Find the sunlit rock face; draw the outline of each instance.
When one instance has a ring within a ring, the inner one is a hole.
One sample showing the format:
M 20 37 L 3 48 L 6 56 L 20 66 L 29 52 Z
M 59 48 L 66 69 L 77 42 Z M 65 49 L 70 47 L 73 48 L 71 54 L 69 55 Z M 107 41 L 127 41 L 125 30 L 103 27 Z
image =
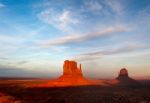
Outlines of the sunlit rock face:
M 82 73 L 81 65 L 81 63 L 78 67 L 77 62 L 68 60 L 65 60 L 63 66 L 63 72 L 62 74 L 58 79 L 52 80 L 45 84 L 39 85 L 41 87 L 55 87 L 53 86 L 57 87 L 61 87 L 64 86 L 62 87 L 70 86 L 74 86 L 89 85 L 94 85 L 97 83 L 90 80 L 88 80 L 85 78 L 84 77 Z
M 63 71 L 63 75 L 58 78 L 59 83 L 63 84 L 67 84 L 70 85 L 68 84 L 75 85 L 81 85 L 84 84 L 82 85 L 87 84 L 90 82 L 84 78 L 82 72 L 81 65 L 81 63 L 79 67 L 77 66 L 77 62 L 73 61 L 66 60 L 65 62 L 64 60 Z
M 63 71 L 63 75 L 65 76 L 69 75 L 74 76 L 82 76 L 81 63 L 79 69 L 77 66 L 77 62 L 73 61 L 66 60 L 65 62 L 64 60 Z
M 118 77 L 115 79 L 119 81 L 118 83 L 121 85 L 135 85 L 133 86 L 138 85 L 138 82 L 135 80 L 129 77 L 128 72 L 129 71 L 125 68 L 122 68 L 119 73 Z

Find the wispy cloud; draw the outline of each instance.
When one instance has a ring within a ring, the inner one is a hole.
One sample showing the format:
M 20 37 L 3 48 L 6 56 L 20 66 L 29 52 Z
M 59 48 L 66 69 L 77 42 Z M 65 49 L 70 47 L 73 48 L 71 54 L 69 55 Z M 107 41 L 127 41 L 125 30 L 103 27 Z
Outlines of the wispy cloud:
M 4 35 L 0 34 L 0 39 L 1 43 L 3 40 L 4 42 L 8 41 L 8 42 L 13 40 L 14 42 L 15 38 L 11 37 L 12 36 Z
M 95 1 L 91 0 L 93 1 L 86 1 L 84 7 L 82 8 L 86 10 L 83 11 L 87 11 L 92 12 L 98 14 L 100 13 L 103 8 L 103 5 L 101 3 L 96 0 Z
M 39 19 L 46 23 L 56 27 L 57 28 L 63 31 L 70 29 L 70 26 L 78 23 L 79 22 L 78 19 L 75 18 L 74 16 L 76 16 L 72 13 L 73 12 L 69 10 L 65 10 L 65 9 L 62 11 L 55 10 L 51 8 L 47 8 L 49 9 L 44 10 L 39 14 L 38 15 Z
M 150 16 L 150 6 L 147 6 L 138 12 L 136 17 L 137 17 L 135 21 L 136 22 L 140 24 L 141 25 L 148 26 L 149 28 L 150 24 L 150 18 L 149 20 Z M 140 25 L 140 27 L 141 27 L 141 26 Z
M 0 8 L 4 7 L 6 6 L 2 3 L 0 3 Z
M 148 2 L 138 0 L 137 5 L 139 6 L 133 6 L 134 2 L 127 0 L 44 0 L 40 0 L 35 2 L 34 0 L 30 2 L 26 1 L 23 3 L 18 1 L 16 6 L 11 4 L 16 4 L 15 0 L 10 3 L 0 2 L 0 65 L 22 68 L 25 70 L 29 68 L 30 69 L 35 69 L 34 71 L 40 70 L 42 71 L 41 67 L 43 67 L 50 71 L 54 71 L 59 73 L 63 60 L 67 58 L 69 59 L 71 58 L 83 61 L 91 60 L 97 63 L 94 64 L 95 68 L 101 68 L 98 65 L 100 60 L 105 67 L 112 65 L 117 61 L 115 66 L 128 65 L 135 63 L 140 59 L 144 64 L 149 65 L 147 62 L 149 61 L 148 54 L 146 59 L 144 56 L 146 55 L 136 58 L 132 58 L 140 52 L 144 52 L 149 50 L 150 46 L 148 46 L 150 43 L 149 33 L 150 23 L 150 12 L 149 14 L 150 8 Z M 87 68 L 91 65 L 92 69 L 93 64 L 89 62 Z M 11 74 L 11 72 L 17 72 L 17 70 L 12 71 L 8 70 L 10 71 L 7 75 Z M 15 9 L 20 8 L 24 10 L 24 13 L 20 10 Z M 122 57 L 125 57 L 126 61 L 122 61 Z M 112 61 L 111 64 L 107 62 Z
M 109 49 L 111 48 L 107 48 L 104 50 L 95 51 L 84 53 L 82 53 L 73 57 L 73 58 L 81 61 L 85 61 L 96 60 L 106 56 L 109 55 L 123 54 L 126 53 L 133 52 L 137 51 L 136 52 L 141 50 L 147 48 L 147 46 L 142 44 L 130 43 L 123 43 L 119 46 L 116 47 L 118 48 L 113 48 Z M 93 50 L 95 49 L 90 48 Z
M 1 52 L 0 57 L 6 56 L 10 53 L 8 52 L 13 52 L 11 51 L 16 50 L 17 46 L 17 43 L 20 43 L 17 41 L 20 41 L 19 38 L 10 36 L 8 35 L 4 35 L 0 34 L 0 46 L 1 46 L 0 50 Z
M 5 57 L 0 57 L 0 59 L 5 60 L 9 59 Z
M 89 30 L 83 30 L 87 27 L 90 27 L 92 30 L 94 26 L 99 25 L 103 25 L 100 23 L 103 23 L 103 20 L 99 20 L 97 17 L 99 16 L 100 18 L 103 17 L 106 21 L 104 25 L 112 25 L 111 23 L 114 21 L 107 22 L 108 18 L 110 21 L 111 19 L 116 17 L 116 15 L 119 15 L 123 13 L 123 6 L 120 2 L 119 0 L 113 0 L 115 1 L 109 0 L 100 1 L 98 0 L 85 0 L 84 2 L 83 0 L 83 5 L 79 5 L 77 9 L 75 6 L 69 5 L 68 5 L 63 8 L 57 8 L 57 6 L 61 7 L 61 6 L 57 4 L 49 5 L 50 2 L 46 3 L 48 6 L 43 5 L 44 10 L 43 8 L 37 15 L 37 16 L 39 20 L 64 32 L 67 33 L 78 32 L 87 31 Z M 82 27 L 83 29 L 82 31 L 81 29 Z M 97 22 L 94 21 L 98 20 L 97 21 Z M 92 15 L 95 14 L 97 15 Z M 112 14 L 113 12 L 113 16 Z M 93 18 L 95 19 L 92 19 Z
M 74 34 L 67 36 L 63 36 L 65 37 L 57 38 L 52 40 L 42 41 L 37 43 L 41 45 L 41 46 L 50 47 L 48 46 L 62 45 L 66 44 L 75 43 L 86 41 L 92 40 L 98 38 L 110 36 L 116 34 L 114 33 L 119 33 L 128 31 L 128 29 L 124 27 L 118 26 L 114 27 L 109 27 L 99 31 L 93 32 L 88 33 L 83 35 L 84 34 Z
M 105 0 L 101 1 L 97 0 L 87 0 L 84 2 L 83 11 L 85 12 L 89 12 L 94 14 L 105 15 L 105 16 L 112 13 L 113 11 L 114 14 L 112 15 L 120 15 L 124 13 L 124 7 L 123 9 L 124 5 L 123 6 L 120 0 Z
M 122 3 L 119 3 L 122 1 L 118 0 L 106 0 L 106 2 L 110 7 L 113 12 L 119 15 L 123 14 L 123 12 L 124 12 Z
M 19 65 L 27 63 L 29 61 L 27 61 L 23 60 L 25 61 L 20 61 L 16 64 L 20 64 Z

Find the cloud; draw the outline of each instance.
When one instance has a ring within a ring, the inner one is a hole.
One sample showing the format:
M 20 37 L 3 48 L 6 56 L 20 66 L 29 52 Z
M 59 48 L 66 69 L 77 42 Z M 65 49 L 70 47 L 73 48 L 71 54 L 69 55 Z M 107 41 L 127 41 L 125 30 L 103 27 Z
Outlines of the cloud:
M 62 45 L 66 44 L 75 43 L 86 41 L 88 41 L 93 39 L 102 38 L 100 37 L 105 37 L 113 35 L 117 33 L 126 32 L 127 30 L 127 28 L 120 26 L 115 26 L 113 27 L 108 27 L 102 30 L 94 32 L 92 32 L 82 35 L 84 34 L 73 34 L 68 36 L 60 37 L 62 38 L 57 38 L 52 40 L 42 41 L 38 42 L 38 44 L 41 44 L 39 45 L 47 47 L 51 46 Z
M 84 54 L 85 55 L 109 55 L 122 53 L 131 52 L 138 49 L 144 48 L 146 46 L 140 45 L 128 45 L 126 46 L 125 46 L 117 48 L 110 50 L 112 49 L 105 51 L 101 51 L 95 52 Z
M 97 25 L 102 25 L 101 23 L 103 23 L 106 19 L 106 24 L 102 24 L 105 25 L 108 23 L 110 25 L 115 21 L 114 19 L 116 16 L 116 14 L 122 14 L 123 12 L 123 6 L 119 1 L 119 0 L 110 1 L 108 0 L 101 1 L 97 0 L 86 0 L 82 2 L 84 3 L 78 6 L 72 5 L 73 4 L 62 6 L 64 5 L 60 5 L 55 2 L 54 3 L 54 4 L 49 5 L 50 2 L 46 3 L 46 7 L 44 4 L 42 9 L 37 15 L 38 19 L 43 22 L 60 30 L 66 33 L 78 32 L 87 31 L 89 31 L 85 29 L 88 27 L 93 28 Z M 95 14 L 97 15 L 92 15 Z M 48 7 L 47 5 L 48 3 Z M 117 19 L 118 21 L 118 18 Z
M 146 25 L 149 29 L 150 27 L 150 19 L 149 21 L 150 15 L 150 6 L 146 6 L 145 8 L 141 10 L 137 13 L 136 20 L 135 19 L 136 24 L 139 23 L 139 25 L 144 25 L 144 28 Z M 141 28 L 141 27 L 140 26 L 140 28 Z
M 0 4 L 0 8 L 5 7 L 5 5 L 1 3 Z
M 94 55 L 93 56 L 93 52 L 91 56 L 91 53 L 88 54 L 83 54 L 77 55 L 73 57 L 70 57 L 74 60 L 75 60 L 79 61 L 77 60 L 82 61 L 92 61 L 102 58 L 104 56 L 102 54 Z
M 6 52 L 10 52 L 10 50 L 12 50 L 16 49 L 16 45 L 14 44 L 18 43 L 18 39 L 16 36 L 16 38 L 11 36 L 5 35 L 0 34 L 0 44 L 1 48 L 0 49 L 1 52 L 0 57 L 2 55 L 3 56 Z M 3 53 L 4 53 L 4 54 L 3 55 Z
M 120 2 L 120 0 L 106 0 L 106 2 L 109 6 L 113 12 L 119 15 L 123 14 L 123 6 Z
M 21 65 L 22 64 L 29 63 L 26 61 L 19 61 L 17 64 Z
M 14 33 L 13 31 L 14 34 L 13 34 L 9 33 L 9 31 L 10 32 L 8 28 L 8 32 L 8 33 L 1 33 L 0 34 L 0 50 L 1 52 L 0 57 L 7 56 L 5 57 L 10 57 L 10 54 L 12 54 L 11 56 L 15 55 L 16 52 L 22 51 L 22 49 L 26 50 L 27 51 L 32 49 L 32 50 L 40 48 L 35 45 L 33 45 L 33 43 L 34 39 L 38 39 L 36 37 L 43 31 L 45 30 L 45 26 L 42 26 L 34 28 L 27 28 L 27 27 L 14 24 L 13 25 L 9 24 L 11 28 L 14 28 L 16 28 L 16 30 L 14 29 Z
M 42 11 L 42 12 L 38 14 L 38 18 L 44 22 L 53 26 L 63 31 L 70 29 L 70 26 L 73 25 L 77 24 L 79 22 L 77 18 L 76 20 L 74 13 L 73 15 L 72 11 L 68 10 L 65 10 L 61 11 L 55 10 L 51 8 L 49 8 Z
M 8 60 L 10 58 L 4 57 L 0 57 L 0 60 Z
M 5 34 L 0 34 L 0 46 L 1 46 L 0 50 L 1 52 L 0 56 L 4 56 L 4 54 L 8 55 L 9 53 L 20 48 L 21 47 L 22 47 L 21 43 L 25 40 L 22 39 L 25 39 L 18 36 L 13 36 Z
M 110 48 L 105 49 L 105 50 L 94 51 L 86 53 L 82 53 L 71 58 L 73 58 L 81 61 L 85 61 L 96 60 L 102 58 L 108 55 L 112 55 L 126 53 L 138 51 L 143 49 L 147 48 L 147 46 L 142 44 L 134 43 L 121 43 L 123 44 L 119 45 L 115 48 L 114 47 L 110 49 Z M 95 49 L 90 48 L 93 50 Z
M 13 37 L 7 36 L 9 35 L 4 35 L 0 34 L 0 41 L 8 41 L 13 40 Z
M 124 10 L 123 6 L 121 2 L 122 1 L 116 0 L 102 0 L 104 1 L 96 0 L 87 0 L 84 2 L 83 11 L 84 12 L 89 12 L 94 14 L 105 15 L 103 16 L 108 16 L 109 13 L 109 17 L 112 12 L 115 13 L 112 15 L 116 14 L 119 15 L 123 14 Z
M 93 1 L 86 1 L 84 6 L 86 7 L 83 9 L 86 9 L 86 11 L 92 12 L 97 14 L 98 13 L 103 9 L 103 6 L 100 4 L 101 3 L 95 0 L 96 1 L 91 0 Z

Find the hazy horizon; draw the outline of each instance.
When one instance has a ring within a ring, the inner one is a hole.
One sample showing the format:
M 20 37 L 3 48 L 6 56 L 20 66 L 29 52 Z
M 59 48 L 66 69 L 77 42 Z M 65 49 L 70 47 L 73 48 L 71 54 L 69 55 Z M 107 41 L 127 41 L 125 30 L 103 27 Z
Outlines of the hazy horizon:
M 145 79 L 150 79 L 150 18 L 150 0 L 16 0 L 0 0 L 0 77 L 50 77 L 54 78 L 60 76 L 62 73 L 64 60 L 74 60 L 78 62 L 78 66 L 81 62 L 84 76 L 90 78 L 113 78 L 117 77 L 118 73 L 121 68 L 127 68 L 130 76 L 134 78 Z

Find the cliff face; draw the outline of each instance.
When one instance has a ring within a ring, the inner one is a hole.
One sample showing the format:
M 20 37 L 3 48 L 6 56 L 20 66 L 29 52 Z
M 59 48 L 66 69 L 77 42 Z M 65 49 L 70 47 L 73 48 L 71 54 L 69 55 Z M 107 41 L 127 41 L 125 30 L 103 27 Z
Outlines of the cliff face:
M 91 83 L 90 82 L 84 78 L 83 73 L 82 75 L 81 63 L 79 67 L 77 66 L 77 62 L 73 61 L 66 60 L 65 62 L 64 60 L 63 71 L 63 75 L 58 78 L 58 80 L 59 84 L 68 85 L 83 85 Z
M 58 78 L 54 80 L 49 81 L 48 83 L 43 85 L 38 85 L 42 87 L 44 86 L 45 87 L 55 87 L 53 86 L 57 87 L 74 86 L 89 85 L 95 85 L 96 83 L 92 81 L 88 80 L 85 78 L 84 77 L 82 73 L 81 64 L 80 64 L 78 68 L 77 62 L 68 60 L 65 60 L 63 66 L 63 71 L 62 75 Z
M 66 60 L 65 62 L 64 60 L 63 71 L 63 75 L 77 76 L 82 76 L 81 63 L 79 69 L 77 66 L 77 62 L 73 61 Z

